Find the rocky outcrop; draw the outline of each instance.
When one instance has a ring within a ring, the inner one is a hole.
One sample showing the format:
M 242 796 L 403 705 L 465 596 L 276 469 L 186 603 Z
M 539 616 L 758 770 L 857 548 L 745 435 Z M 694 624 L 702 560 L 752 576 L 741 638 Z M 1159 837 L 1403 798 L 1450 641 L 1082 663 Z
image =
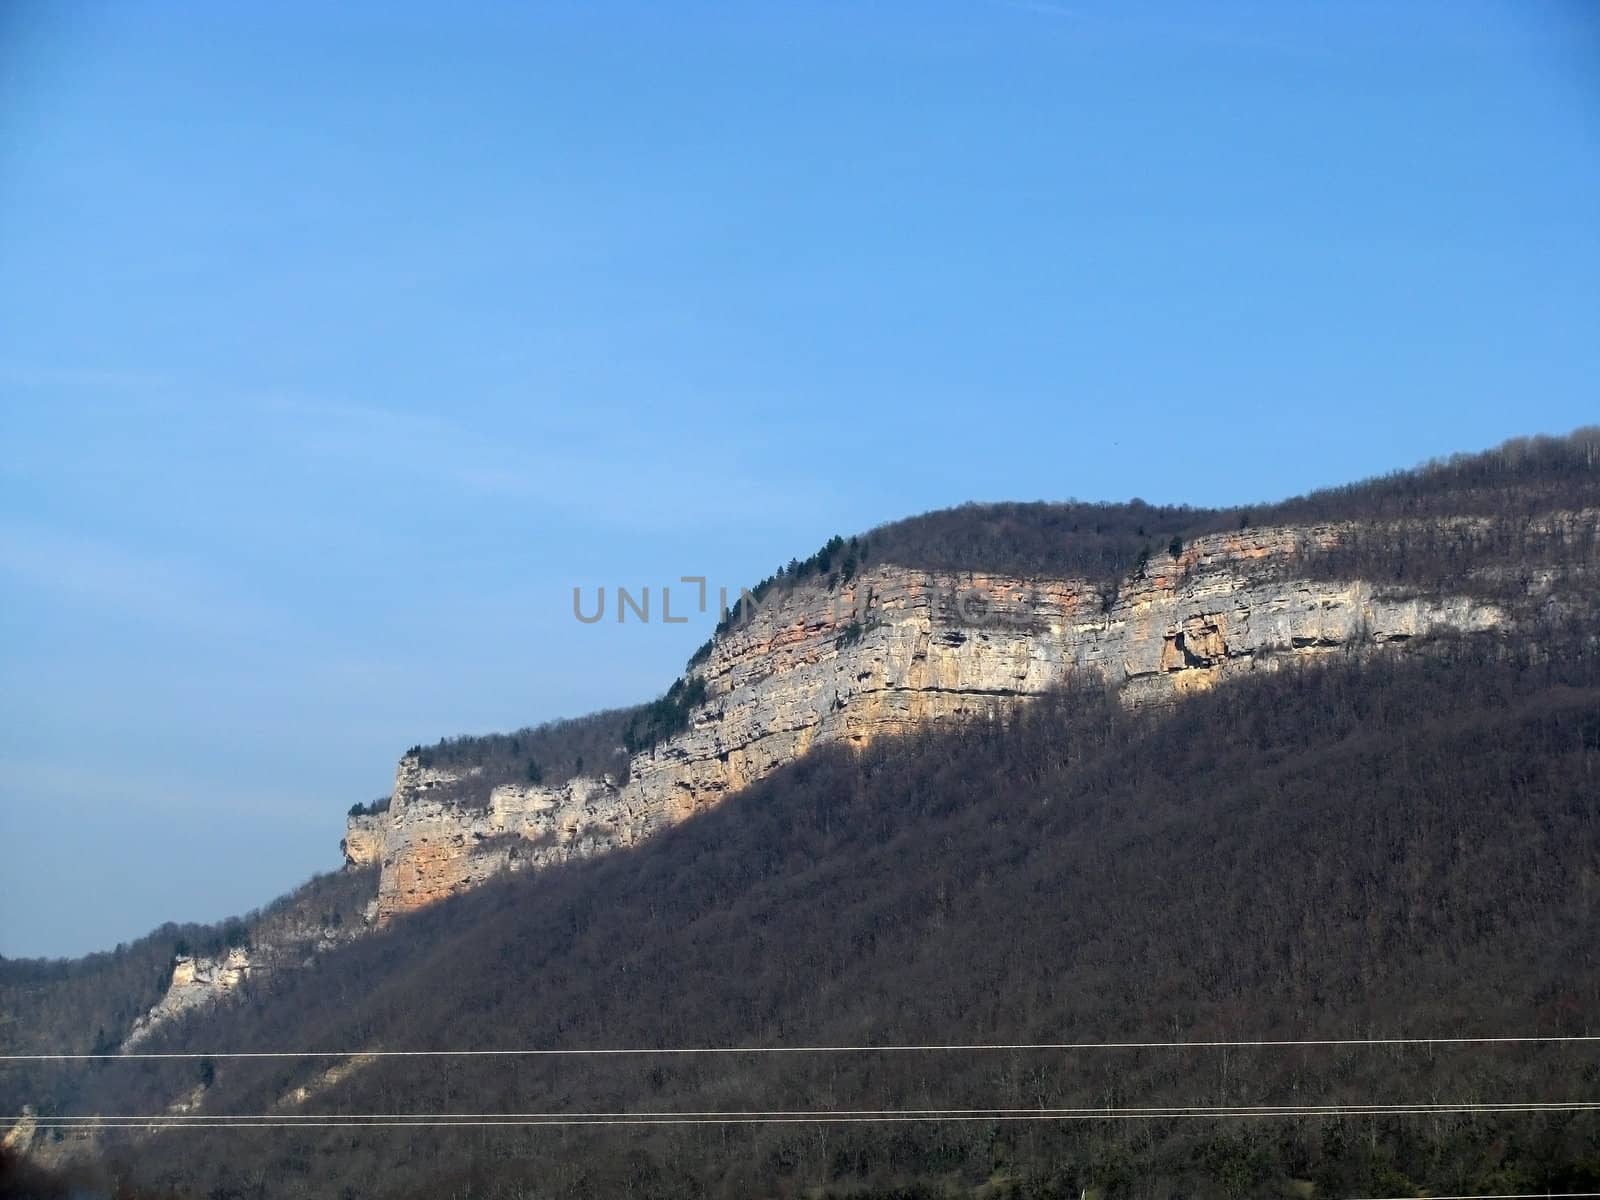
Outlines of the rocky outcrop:
M 137 1049 L 161 1027 L 184 1014 L 239 996 L 278 972 L 304 966 L 320 954 L 362 933 L 376 912 L 373 892 L 376 869 L 354 867 L 314 878 L 264 910 L 228 924 L 194 951 L 185 943 L 177 944 L 166 989 L 160 1000 L 134 1022 L 122 1044 L 122 1051 Z
M 396 912 L 408 911 L 474 885 L 502 872 L 601 852 L 634 840 L 623 815 L 625 790 L 608 779 L 577 778 L 557 788 L 511 785 L 493 789 L 486 806 L 472 806 L 434 797 L 458 778 L 454 772 L 423 766 L 414 755 L 401 759 L 385 827 L 376 911 L 380 921 Z
M 274 1106 L 279 1109 L 287 1109 L 301 1106 L 314 1097 L 336 1086 L 357 1072 L 373 1065 L 378 1059 L 372 1054 L 359 1054 L 340 1061 L 318 1072 L 310 1082 L 294 1087 L 280 1097 Z
M 386 813 L 374 813 L 353 813 L 347 820 L 346 834 L 341 846 L 347 868 L 357 869 L 378 864 L 382 859 Z
M 18 1118 L 0 1139 L 0 1149 L 13 1153 L 20 1154 L 28 1150 L 37 1136 L 37 1115 L 33 1104 L 24 1104 Z
M 1203 538 L 1172 553 L 1162 551 L 1116 589 L 1076 579 L 1034 579 L 880 566 L 831 589 L 819 584 L 794 588 L 718 638 L 700 670 L 707 692 L 684 731 L 632 759 L 626 784 L 580 777 L 558 787 L 510 785 L 493 789 L 485 806 L 444 799 L 471 768 L 449 770 L 402 758 L 388 813 L 353 818 L 345 842 L 350 862 L 381 862 L 376 914 L 380 923 L 499 874 L 626 846 L 689 816 L 827 741 L 859 746 L 939 720 L 981 716 L 1058 686 L 1074 673 L 1090 673 L 1119 688 L 1130 705 L 1165 703 L 1233 676 L 1327 653 L 1399 644 L 1440 632 L 1490 630 L 1507 619 L 1501 607 L 1466 596 L 1408 596 L 1361 581 L 1318 581 L 1295 576 L 1300 555 L 1338 542 L 1339 526 L 1313 528 L 1249 530 Z
M 137 1019 L 123 1045 L 124 1050 L 134 1049 L 151 1035 L 158 1026 L 189 1011 L 212 1004 L 233 994 L 253 975 L 267 969 L 261 962 L 253 962 L 249 950 L 236 946 L 217 956 L 180 955 L 175 960 L 167 990 L 160 1001 L 147 1013 Z

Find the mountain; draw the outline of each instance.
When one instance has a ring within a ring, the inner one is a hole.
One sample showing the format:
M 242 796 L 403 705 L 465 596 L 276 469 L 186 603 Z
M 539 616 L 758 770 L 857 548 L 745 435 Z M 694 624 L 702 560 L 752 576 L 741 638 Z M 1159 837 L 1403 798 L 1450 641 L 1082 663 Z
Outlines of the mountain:
M 839 540 L 763 582 L 660 701 L 557 726 L 416 748 L 402 758 L 392 797 L 352 814 L 345 848 L 351 867 L 227 931 L 164 931 L 115 955 L 1 967 L 8 1052 L 133 1048 L 215 1055 L 207 1061 L 115 1058 L 94 1065 L 10 1064 L 0 1094 L 35 1117 L 10 1143 L 46 1165 L 95 1153 L 107 1181 L 197 1195 L 1146 1195 L 1328 1195 L 1575 1187 L 1600 1181 L 1600 1136 L 1591 1112 L 1280 1119 L 723 1125 L 589 1128 L 116 1130 L 51 1127 L 67 1114 L 594 1112 L 1215 1105 L 1589 1098 L 1600 1061 L 1586 1046 L 893 1052 L 534 1059 L 366 1058 L 369 1050 L 945 1044 L 1588 1033 L 1600 994 L 1593 953 L 1600 717 L 1595 573 L 1600 519 L 1600 436 L 1583 430 L 1245 512 L 1072 504 L 967 506 Z M 221 1049 L 337 1051 L 324 1058 L 226 1059 Z
M 857 746 L 934 721 L 992 714 L 1086 673 L 1123 690 L 1130 704 L 1160 703 L 1233 677 L 1353 646 L 1391 646 L 1443 631 L 1480 631 L 1503 626 L 1550 595 L 1555 579 L 1505 575 L 1564 566 L 1594 532 L 1592 442 L 1577 434 L 1570 442 L 1528 443 L 1252 513 L 1093 505 L 975 506 L 908 521 L 828 546 L 749 590 L 672 688 L 651 705 L 512 736 L 449 741 L 402 757 L 391 798 L 351 817 L 344 847 L 350 864 L 381 866 L 374 917 L 379 924 L 501 873 L 628 847 L 741 789 L 817 745 L 838 741 Z

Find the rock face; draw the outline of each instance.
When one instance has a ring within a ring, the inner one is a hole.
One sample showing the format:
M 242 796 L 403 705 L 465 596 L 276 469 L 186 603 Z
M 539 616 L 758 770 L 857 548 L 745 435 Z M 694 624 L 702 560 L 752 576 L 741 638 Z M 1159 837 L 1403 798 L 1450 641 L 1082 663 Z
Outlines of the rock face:
M 626 784 L 580 777 L 558 787 L 508 786 L 493 789 L 486 806 L 471 807 L 431 797 L 472 771 L 426 767 L 413 755 L 401 760 L 388 812 L 353 818 L 344 844 L 351 863 L 382 863 L 375 916 L 380 923 L 502 873 L 631 845 L 738 790 L 825 741 L 859 745 L 933 721 L 989 714 L 1057 686 L 1074 672 L 1090 672 L 1118 688 L 1130 705 L 1164 703 L 1242 673 L 1354 647 L 1395 646 L 1433 633 L 1490 630 L 1508 619 L 1500 607 L 1464 596 L 1406 596 L 1363 582 L 1326 582 L 1294 577 L 1299 554 L 1336 543 L 1339 526 L 1251 530 L 1199 539 L 1175 555 L 1163 552 L 1114 590 L 1084 580 L 1020 578 L 879 566 L 830 591 L 820 584 L 796 587 L 717 638 L 701 669 L 707 692 L 685 731 L 634 757 Z
M 471 807 L 436 799 L 430 793 L 457 778 L 455 773 L 421 765 L 415 756 L 406 756 L 400 763 L 384 832 L 376 911 L 380 921 L 478 884 L 499 873 L 605 851 L 631 841 L 633 830 L 621 824 L 625 792 L 610 781 L 579 777 L 560 787 L 506 786 L 494 789 L 486 807 Z
M 163 998 L 147 1013 L 136 1021 L 123 1045 L 124 1050 L 134 1049 L 154 1032 L 159 1025 L 186 1012 L 211 1004 L 232 994 L 252 976 L 264 969 L 264 964 L 253 962 L 249 951 L 243 948 L 233 948 L 218 956 L 178 956 L 174 963 L 170 982 Z
M 346 835 L 341 847 L 347 868 L 357 869 L 379 863 L 382 857 L 385 821 L 383 813 L 353 815 L 347 819 Z

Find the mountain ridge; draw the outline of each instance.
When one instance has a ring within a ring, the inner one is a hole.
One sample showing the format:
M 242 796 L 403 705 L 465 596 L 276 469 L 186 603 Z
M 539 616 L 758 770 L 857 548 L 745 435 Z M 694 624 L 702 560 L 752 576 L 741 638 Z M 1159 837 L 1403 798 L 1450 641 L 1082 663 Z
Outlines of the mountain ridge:
M 972 745 L 1027 725 L 1027 709 L 1058 714 L 1063 697 L 1167 728 L 1200 699 L 1211 713 L 1229 709 L 1216 684 L 1260 696 L 1316 667 L 1352 680 L 1389 678 L 1401 662 L 1518 660 L 1522 672 L 1550 671 L 1552 656 L 1593 657 L 1600 540 L 1600 431 L 1584 430 L 1564 439 L 1537 439 L 1323 497 L 1284 502 L 1326 514 L 1334 500 L 1352 506 L 1344 519 L 1271 526 L 1239 511 L 1164 510 L 1190 522 L 1157 547 L 1134 505 L 1117 508 L 1119 525 L 1090 531 L 1086 562 L 1133 554 L 1126 573 L 1053 577 L 900 565 L 894 537 L 881 530 L 849 543 L 840 539 L 757 586 L 742 620 L 729 620 L 662 701 L 508 735 L 415 747 L 402 758 L 391 797 L 351 809 L 344 843 L 348 871 L 316 882 L 229 932 L 155 936 L 94 965 L 0 962 L 0 1000 L 22 1015 L 0 1038 L 19 1049 L 182 1045 L 205 1029 L 249 1037 L 251 1022 L 315 983 L 319 974 L 400 939 L 434 939 L 433 907 L 448 929 L 471 896 L 530 895 L 519 883 L 553 871 L 562 879 L 614 855 L 633 863 L 649 844 L 735 801 L 747 820 L 756 796 L 788 794 L 814 772 L 845 772 L 899 746 Z M 1420 743 L 1593 703 L 1582 678 L 1574 702 L 1555 683 L 1502 716 L 1484 710 L 1436 729 L 1406 718 Z M 273 1082 L 271 1104 L 303 1105 L 356 1083 L 289 1073 Z M 614 737 L 634 746 L 617 772 L 583 773 Z M 20 1138 L 46 1159 L 85 1153 L 85 1143 L 45 1141 L 41 1130 Z M 16 1095 L 60 1095 L 59 1104 L 82 1105 L 79 1084 L 27 1083 Z M 1318 756 L 1349 752 L 1306 745 L 1285 753 L 1297 772 L 1318 771 Z M 172 1076 L 168 1103 L 222 1103 Z M 1020 519 L 1014 505 L 981 508 L 979 529 Z M 1085 505 L 1051 507 L 1042 525 L 1087 520 Z M 98 1014 L 79 1027 L 44 1016 L 51 1005 Z M 1279 778 L 1280 763 L 1264 759 L 1249 767 L 1263 782 Z M 119 981 L 93 1003 L 81 999 L 97 979 Z M 926 529 L 948 535 L 947 514 L 929 514 Z M 1202 524 L 1226 519 L 1230 529 L 1196 533 Z
M 865 662 L 882 677 L 872 682 L 892 703 L 908 682 L 924 698 L 924 711 L 846 725 L 846 739 L 861 746 L 863 723 L 898 730 L 919 719 L 968 718 L 1017 696 L 1036 694 L 1060 682 L 1060 671 L 1011 677 L 1016 660 L 1034 657 L 1042 613 L 1021 611 L 1045 587 L 1046 618 L 1096 621 L 1091 593 L 1108 612 L 1134 592 L 1179 591 L 1215 560 L 1208 548 L 1234 545 L 1251 571 L 1268 557 L 1275 580 L 1297 575 L 1312 586 L 1359 581 L 1401 600 L 1448 589 L 1458 598 L 1452 625 L 1471 628 L 1539 592 L 1556 598 L 1593 559 L 1600 498 L 1600 427 L 1556 437 L 1518 438 L 1497 447 L 1270 504 L 1220 509 L 1087 502 L 971 504 L 895 521 L 791 563 L 751 589 L 682 678 L 727 675 L 730 643 L 753 644 L 756 670 L 793 653 L 796 634 L 814 660 L 832 638 L 843 660 Z M 341 847 L 348 871 L 378 866 L 378 888 L 365 916 L 370 923 L 508 871 L 613 849 L 740 787 L 807 749 L 831 714 L 817 711 L 824 679 L 812 681 L 809 705 L 772 708 L 791 728 L 765 740 L 780 746 L 739 766 L 735 749 L 685 727 L 631 755 L 619 745 L 646 706 L 611 711 L 490 738 L 462 738 L 402 755 L 391 802 L 353 807 Z M 943 595 L 946 610 L 963 594 L 1020 596 L 1003 649 L 983 655 L 939 642 L 985 630 L 963 613 L 920 613 L 919 645 L 885 671 L 881 645 L 857 641 L 874 621 L 872 584 L 888 579 L 912 607 Z M 1203 686 L 1239 664 L 1264 665 L 1271 653 L 1230 654 L 1210 599 L 1177 599 L 1164 629 L 1145 628 L 1144 686 Z M 1279 631 L 1283 650 L 1318 653 L 1373 631 L 1365 600 L 1346 601 L 1359 618 L 1333 633 L 1312 621 L 1301 635 Z M 223 953 L 176 963 L 173 970 L 228 981 L 239 977 Z M 952 554 L 972 563 L 1034 568 L 1034 574 L 1006 577 L 978 569 L 906 568 L 905 563 L 949 561 Z M 497 742 L 516 747 L 488 777 L 472 759 Z M 674 756 L 730 767 L 721 778 L 689 778 Z M 678 718 L 686 727 L 714 710 L 721 696 L 713 695 Z M 931 652 L 944 666 L 912 681 L 912 661 Z M 1342 521 L 1266 528 L 1263 520 L 1334 516 Z M 835 665 L 834 703 L 851 692 L 849 667 Z M 1412 637 L 1430 626 L 1413 615 L 1389 632 Z M 182 1006 L 164 998 L 145 1013 L 151 1020 Z M 648 792 L 633 780 L 635 762 L 657 781 Z M 426 794 L 429 804 L 406 817 L 406 799 Z M 1040 567 L 1079 569 L 1072 577 L 1040 576 Z M 558 783 L 532 782 L 548 768 Z M 585 777 L 585 756 L 603 769 Z

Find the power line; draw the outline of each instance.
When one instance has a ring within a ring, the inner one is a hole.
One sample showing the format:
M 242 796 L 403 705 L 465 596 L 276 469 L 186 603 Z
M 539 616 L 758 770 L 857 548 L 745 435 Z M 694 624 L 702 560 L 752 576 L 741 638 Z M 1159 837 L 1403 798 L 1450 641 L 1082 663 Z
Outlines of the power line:
M 822 1124 L 1003 1121 L 1057 1122 L 1135 1120 L 1251 1118 L 1310 1118 L 1344 1116 L 1424 1116 L 1502 1113 L 1578 1112 L 1600 1111 L 1600 1101 L 1572 1101 L 1393 1105 L 1300 1106 L 1177 1106 L 1166 1108 L 878 1110 L 825 1110 L 651 1113 L 372 1114 L 344 1117 L 316 1116 L 299 1117 L 277 1113 L 224 1116 L 163 1114 L 143 1117 L 58 1117 L 35 1121 L 36 1128 L 75 1129 L 396 1128 L 496 1127 Z
M 1147 1106 L 1118 1106 L 1103 1103 L 1077 1107 L 1018 1106 L 993 1107 L 959 1106 L 936 1109 L 711 1109 L 633 1110 L 629 1112 L 343 1112 L 336 1114 L 261 1112 L 254 1114 L 186 1114 L 179 1112 L 124 1115 L 60 1115 L 50 1120 L 82 1120 L 86 1122 L 147 1122 L 151 1120 L 235 1122 L 250 1120 L 348 1120 L 466 1120 L 493 1117 L 785 1117 L 895 1117 L 899 1115 L 1002 1114 L 1103 1114 L 1110 1111 L 1160 1115 L 1175 1112 L 1348 1112 L 1354 1108 L 1369 1112 L 1442 1110 L 1447 1113 L 1467 1107 L 1490 1107 L 1495 1110 L 1536 1109 L 1589 1109 L 1600 1106 L 1600 1101 L 1580 1099 L 1571 1101 L 1371 1101 L 1340 1104 L 1151 1104 Z
M 1496 1045 L 1571 1044 L 1600 1042 L 1600 1035 L 1536 1035 L 1469 1037 L 1209 1040 L 1030 1043 L 989 1043 L 708 1047 L 530 1048 L 446 1050 L 264 1051 L 0 1054 L 0 1061 L 68 1061 L 181 1059 L 394 1058 L 466 1057 L 581 1057 L 791 1054 L 814 1053 L 1007 1052 L 1318 1048 L 1491 1046 Z

